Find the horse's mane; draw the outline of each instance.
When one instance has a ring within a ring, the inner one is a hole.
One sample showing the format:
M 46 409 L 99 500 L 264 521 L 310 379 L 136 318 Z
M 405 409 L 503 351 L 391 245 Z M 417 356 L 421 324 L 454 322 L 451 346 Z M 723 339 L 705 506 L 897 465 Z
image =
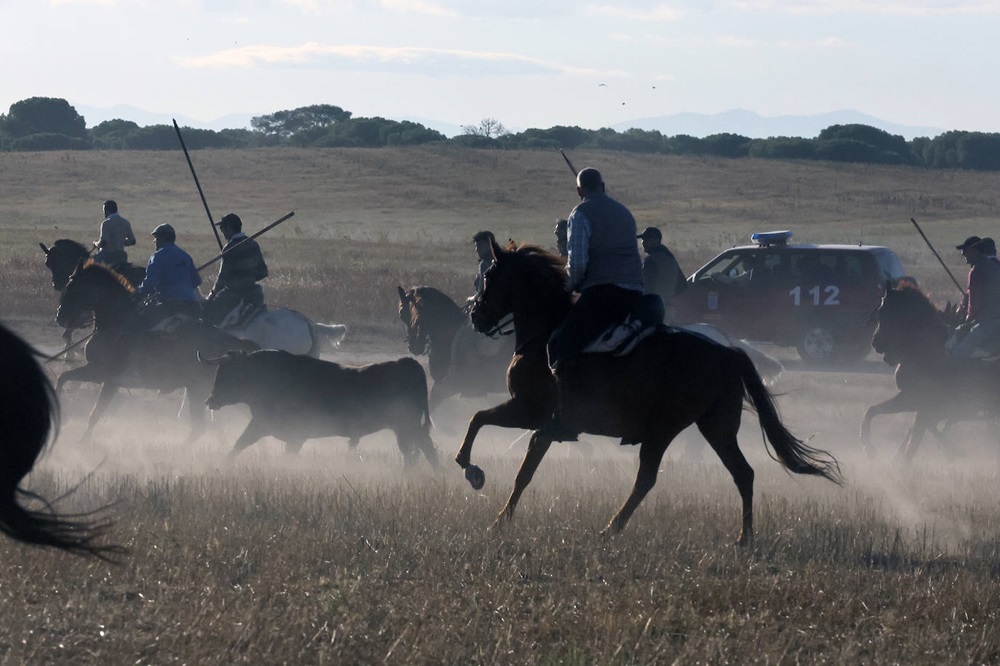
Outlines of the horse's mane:
M 942 314 L 941 310 L 935 306 L 928 295 L 918 287 L 904 284 L 890 290 L 887 294 L 890 298 L 899 302 L 899 306 L 906 308 L 915 314 L 930 317 L 935 317 Z
M 135 290 L 125 277 L 105 265 L 88 259 L 79 270 L 99 284 L 106 284 L 113 287 L 117 285 L 124 289 L 129 293 L 133 293 Z
M 454 300 L 441 291 L 433 287 L 427 286 L 420 286 L 412 288 L 415 301 L 425 304 L 429 307 L 436 310 L 446 309 L 447 310 L 460 309 Z
M 566 283 L 566 259 L 560 255 L 551 252 L 539 246 L 525 243 L 516 245 L 512 240 L 508 245 L 508 249 L 502 251 L 505 256 L 516 257 L 536 269 L 544 278 L 545 284 L 556 291 L 568 294 Z
M 71 251 L 85 256 L 89 254 L 88 249 L 83 244 L 71 239 L 61 238 L 63 239 L 58 239 L 53 243 L 52 248 L 58 248 L 64 251 Z

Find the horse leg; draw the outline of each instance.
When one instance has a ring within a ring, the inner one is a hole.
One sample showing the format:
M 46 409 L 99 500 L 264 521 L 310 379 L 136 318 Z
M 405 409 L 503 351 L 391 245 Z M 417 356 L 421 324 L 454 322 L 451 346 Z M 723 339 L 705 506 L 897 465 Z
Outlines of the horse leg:
M 917 406 L 907 393 L 901 392 L 891 398 L 867 408 L 861 427 L 860 436 L 863 449 L 871 459 L 876 455 L 875 447 L 871 444 L 870 437 L 871 425 L 874 418 L 883 415 L 917 411 Z
M 191 426 L 190 433 L 186 441 L 189 444 L 194 442 L 206 431 L 206 422 L 205 415 L 206 409 L 205 402 L 209 395 L 210 391 L 205 388 L 199 387 L 185 387 L 184 398 L 188 404 L 189 417 Z
M 431 387 L 429 394 L 428 407 L 430 412 L 434 413 L 439 405 L 449 398 L 457 394 L 458 390 L 452 386 L 451 382 L 445 380 L 442 382 L 435 381 Z
M 106 380 L 102 386 L 97 399 L 88 419 L 88 424 L 80 440 L 86 442 L 90 440 L 93 431 L 98 421 L 105 411 L 119 389 L 118 385 Z
M 742 527 L 737 542 L 738 547 L 751 546 L 754 540 L 753 521 L 753 489 L 755 473 L 739 447 L 737 436 L 740 423 L 740 408 L 734 418 L 727 418 L 711 413 L 698 420 L 697 425 L 699 429 L 731 475 L 736 485 L 742 501 Z
M 900 460 L 907 465 L 911 465 L 924 436 L 928 430 L 936 423 L 921 412 L 917 412 L 915 416 L 913 425 L 910 430 L 907 437 L 897 453 L 896 458 Z
M 515 509 L 521 495 L 530 482 L 541 461 L 551 445 L 552 441 L 533 433 L 528 445 L 527 451 L 520 467 L 516 475 L 514 487 L 504 507 L 499 514 L 494 524 L 494 528 L 498 527 L 507 522 L 512 520 Z
M 60 374 L 56 383 L 56 392 L 57 396 L 61 396 L 64 385 L 70 381 L 75 381 L 83 383 L 103 383 L 105 378 L 104 375 L 97 367 L 88 364 L 68 370 Z
M 637 475 L 631 493 L 622 506 L 606 527 L 600 532 L 602 536 L 612 532 L 620 532 L 626 525 L 632 515 L 644 498 L 656 483 L 659 465 L 670 441 L 676 436 L 676 432 L 665 439 L 659 439 L 652 441 L 645 441 L 641 444 L 639 457 L 640 461 Z
M 482 427 L 490 425 L 506 428 L 538 429 L 551 413 L 551 409 L 540 409 L 521 400 L 512 398 L 497 406 L 477 412 L 470 420 L 467 432 L 460 449 L 455 459 L 456 463 L 464 469 L 469 466 L 471 459 L 471 452 L 474 441 Z

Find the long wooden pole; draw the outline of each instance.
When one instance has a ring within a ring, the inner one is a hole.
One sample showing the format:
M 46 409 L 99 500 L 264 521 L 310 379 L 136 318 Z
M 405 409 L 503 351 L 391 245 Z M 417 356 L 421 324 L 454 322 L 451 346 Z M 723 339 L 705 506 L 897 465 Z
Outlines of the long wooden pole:
M 199 272 L 221 259 L 238 248 L 244 243 L 258 237 L 295 215 L 293 210 L 252 235 L 240 240 L 239 242 L 196 269 Z
M 214 222 L 205 197 L 188 152 L 179 127 L 175 119 L 172 119 L 179 140 L 198 191 L 220 250 L 224 247 L 218 231 Z
M 562 149 L 559 149 L 562 156 L 575 178 L 579 173 L 576 169 Z
M 915 219 L 911 217 L 910 220 L 917 230 L 934 255 L 938 260 L 959 291 L 965 296 L 965 291 L 959 282 L 951 272 L 920 227 Z

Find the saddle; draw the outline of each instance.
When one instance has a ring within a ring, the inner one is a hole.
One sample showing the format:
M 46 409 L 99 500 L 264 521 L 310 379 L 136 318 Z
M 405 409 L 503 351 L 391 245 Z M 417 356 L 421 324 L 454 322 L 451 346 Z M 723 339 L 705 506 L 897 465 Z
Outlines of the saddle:
M 267 306 L 264 304 L 249 303 L 245 299 L 241 299 L 239 303 L 225 315 L 217 327 L 221 329 L 241 328 L 250 322 L 255 316 L 267 310 Z
M 664 307 L 661 298 L 654 294 L 645 294 L 633 312 L 629 314 L 625 321 L 614 325 L 606 330 L 595 340 L 583 348 L 583 353 L 607 353 L 617 356 L 626 356 L 643 340 L 656 331 L 668 329 L 663 325 Z

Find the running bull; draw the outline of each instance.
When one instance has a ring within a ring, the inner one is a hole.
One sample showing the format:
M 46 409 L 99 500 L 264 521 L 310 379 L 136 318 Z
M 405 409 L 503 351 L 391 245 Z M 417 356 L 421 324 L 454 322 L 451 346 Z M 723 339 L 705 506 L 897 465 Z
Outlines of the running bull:
M 284 441 L 287 453 L 296 454 L 307 439 L 334 436 L 349 437 L 351 447 L 363 436 L 385 429 L 393 431 L 407 467 L 415 464 L 421 452 L 433 467 L 437 467 L 437 451 L 429 435 L 430 423 L 426 374 L 422 366 L 412 358 L 352 367 L 277 350 L 264 350 L 251 353 L 233 352 L 213 359 L 199 358 L 203 363 L 218 365 L 212 393 L 205 403 L 213 410 L 239 403 L 248 404 L 252 418 L 237 440 L 231 457 L 267 435 Z

